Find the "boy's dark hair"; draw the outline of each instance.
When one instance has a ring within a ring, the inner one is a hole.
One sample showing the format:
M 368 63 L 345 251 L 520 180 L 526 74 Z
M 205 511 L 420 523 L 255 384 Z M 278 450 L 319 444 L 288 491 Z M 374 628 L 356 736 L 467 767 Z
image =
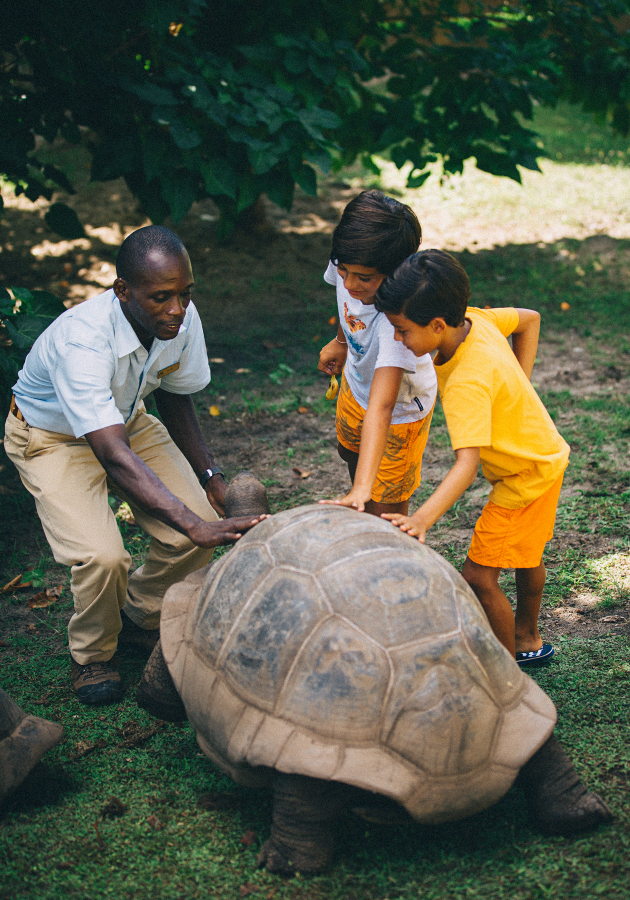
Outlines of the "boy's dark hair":
M 401 314 L 418 325 L 425 326 L 436 317 L 443 318 L 448 326 L 457 327 L 463 323 L 470 295 L 470 284 L 467 274 L 459 262 L 448 253 L 434 249 L 416 253 L 406 259 L 391 276 L 383 280 L 375 297 L 376 310 L 397 315 Z
M 356 265 L 376 269 L 381 275 L 390 275 L 403 260 L 418 249 L 422 234 L 418 218 L 410 207 L 386 196 L 378 190 L 364 191 L 348 203 L 333 234 L 330 258 L 334 265 Z
M 182 253 L 186 254 L 186 250 L 182 241 L 174 232 L 163 226 L 150 225 L 141 228 L 131 233 L 123 242 L 119 250 L 116 261 L 116 268 L 117 276 L 125 280 L 128 284 L 137 285 L 143 274 L 143 268 L 147 255 L 156 250 L 165 256 L 178 256 Z

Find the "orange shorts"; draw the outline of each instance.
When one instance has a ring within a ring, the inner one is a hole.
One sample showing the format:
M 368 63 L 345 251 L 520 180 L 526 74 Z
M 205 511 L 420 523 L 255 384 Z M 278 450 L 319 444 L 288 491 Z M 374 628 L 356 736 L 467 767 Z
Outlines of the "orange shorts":
M 468 553 L 469 559 L 480 565 L 505 569 L 512 568 L 536 568 L 541 562 L 545 545 L 553 536 L 558 501 L 563 478 L 562 474 L 547 491 L 527 506 L 516 509 L 507 509 L 488 501 L 476 525 Z
M 371 498 L 374 502 L 387 503 L 397 503 L 408 500 L 420 484 L 422 456 L 427 442 L 433 411 L 432 409 L 424 419 L 410 423 L 390 424 L 388 431 L 386 448 L 372 489 Z M 363 419 L 366 411 L 359 405 L 352 394 L 345 376 L 343 374 L 337 403 L 336 422 L 336 430 L 339 443 L 354 453 L 359 453 Z

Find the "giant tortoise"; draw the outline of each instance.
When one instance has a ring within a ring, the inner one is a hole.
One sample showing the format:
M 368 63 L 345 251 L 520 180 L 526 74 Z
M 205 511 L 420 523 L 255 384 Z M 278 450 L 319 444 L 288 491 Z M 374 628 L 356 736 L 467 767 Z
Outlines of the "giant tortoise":
M 377 517 L 331 505 L 310 505 L 275 514 L 253 528 L 204 574 L 195 573 L 168 591 L 163 604 L 160 641 L 148 663 L 138 693 L 138 703 L 163 719 L 189 719 L 204 754 L 237 782 L 252 786 L 274 785 L 272 835 L 262 849 L 258 864 L 282 873 L 320 871 L 331 861 L 333 821 L 345 806 L 373 809 L 379 795 L 397 803 L 421 823 L 439 823 L 467 817 L 496 803 L 520 776 L 534 824 L 549 833 L 570 833 L 610 820 L 610 810 L 596 794 L 588 793 L 553 734 L 557 714 L 550 698 L 522 671 L 493 634 L 480 604 L 462 577 L 441 556 Z M 246 502 L 228 515 L 262 513 L 263 494 L 252 504 L 258 482 L 246 474 L 232 482 L 226 504 Z

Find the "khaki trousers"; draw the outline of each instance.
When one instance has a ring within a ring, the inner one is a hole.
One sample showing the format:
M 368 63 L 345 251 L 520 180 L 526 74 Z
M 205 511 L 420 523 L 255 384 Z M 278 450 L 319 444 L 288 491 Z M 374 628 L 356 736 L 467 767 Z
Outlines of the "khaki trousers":
M 183 535 L 149 515 L 127 498 L 117 485 L 109 483 L 105 473 L 86 440 L 31 427 L 9 412 L 5 430 L 5 451 L 17 468 L 23 483 L 35 499 L 37 510 L 55 560 L 72 568 L 71 586 L 75 610 L 68 627 L 69 645 L 72 656 L 81 665 L 110 659 L 115 654 L 121 623 L 120 608 L 140 627 L 151 629 L 159 627 L 162 598 L 167 588 L 208 563 L 214 551 L 196 547 Z M 126 426 L 132 450 L 148 465 L 173 495 L 205 521 L 218 519 L 189 464 L 158 420 L 141 409 Z M 146 561 L 128 577 L 131 561 L 108 501 L 108 487 L 130 505 L 137 523 L 152 537 Z

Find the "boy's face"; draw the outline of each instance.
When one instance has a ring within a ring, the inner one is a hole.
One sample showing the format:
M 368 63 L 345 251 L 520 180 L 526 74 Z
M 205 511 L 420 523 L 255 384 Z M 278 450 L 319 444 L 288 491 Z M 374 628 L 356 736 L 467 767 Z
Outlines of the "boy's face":
M 373 268 L 350 264 L 338 264 L 337 271 L 343 281 L 344 286 L 351 296 L 366 305 L 373 304 L 375 295 L 385 276 Z
M 440 339 L 444 331 L 444 323 L 442 319 L 435 318 L 425 326 L 419 325 L 401 314 L 394 314 L 386 313 L 388 319 L 395 329 L 395 340 L 400 341 L 418 357 L 422 356 L 426 353 L 432 353 L 440 347 Z

